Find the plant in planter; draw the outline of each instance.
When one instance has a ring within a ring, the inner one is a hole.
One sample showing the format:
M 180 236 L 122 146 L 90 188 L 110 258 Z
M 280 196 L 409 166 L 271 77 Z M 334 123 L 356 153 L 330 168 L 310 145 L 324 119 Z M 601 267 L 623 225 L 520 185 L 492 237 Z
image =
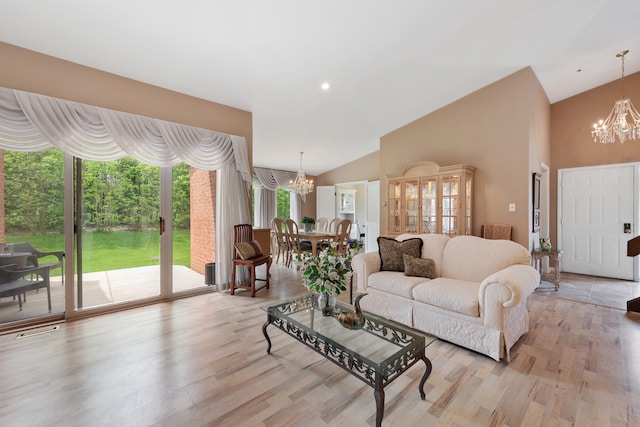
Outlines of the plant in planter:
M 312 231 L 313 226 L 315 223 L 316 222 L 314 218 L 313 217 L 305 216 L 304 216 L 301 221 L 302 224 L 304 224 L 304 228 L 305 232 L 309 232 Z
M 346 290 L 350 282 L 352 274 L 351 267 L 352 253 L 348 251 L 343 254 L 337 253 L 337 243 L 332 243 L 329 247 L 325 249 L 317 256 L 307 252 L 302 255 L 303 271 L 302 275 L 304 280 L 305 285 L 309 290 L 319 293 L 318 306 L 322 309 L 323 315 L 330 316 L 333 312 L 335 305 L 335 296 Z

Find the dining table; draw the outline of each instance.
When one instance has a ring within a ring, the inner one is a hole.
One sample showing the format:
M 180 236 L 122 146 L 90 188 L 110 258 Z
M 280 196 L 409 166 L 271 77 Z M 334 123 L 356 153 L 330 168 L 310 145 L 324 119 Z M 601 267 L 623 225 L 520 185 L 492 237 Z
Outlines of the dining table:
M 312 248 L 312 252 L 315 256 L 317 253 L 317 249 L 319 242 L 333 238 L 334 234 L 324 232 L 314 231 L 309 232 L 301 231 L 298 234 L 300 240 L 307 240 L 311 242 Z

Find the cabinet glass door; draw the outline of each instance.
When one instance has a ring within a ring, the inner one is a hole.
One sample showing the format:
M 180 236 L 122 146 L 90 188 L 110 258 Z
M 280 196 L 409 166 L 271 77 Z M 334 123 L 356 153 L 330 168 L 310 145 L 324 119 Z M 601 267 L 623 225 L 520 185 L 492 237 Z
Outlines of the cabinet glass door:
M 457 176 L 445 176 L 441 178 L 441 192 L 442 196 L 441 200 L 442 206 L 442 228 L 441 232 L 452 236 L 460 234 L 458 219 L 459 209 L 459 180 Z
M 405 210 L 405 215 L 404 232 L 409 233 L 417 233 L 419 224 L 420 213 L 419 212 L 419 192 L 418 179 L 408 180 L 404 182 Z
M 393 233 L 401 233 L 401 218 L 400 214 L 401 210 L 401 181 L 396 181 L 394 182 L 390 182 L 388 192 L 388 230 Z
M 436 233 L 437 227 L 437 201 L 436 197 L 437 187 L 437 181 L 435 177 L 433 178 L 424 178 L 420 180 L 421 188 L 421 233 Z
M 465 177 L 465 224 L 466 228 L 465 233 L 467 235 L 472 235 L 472 226 L 471 222 L 472 214 L 472 196 L 471 198 L 472 190 L 472 176 L 467 174 Z

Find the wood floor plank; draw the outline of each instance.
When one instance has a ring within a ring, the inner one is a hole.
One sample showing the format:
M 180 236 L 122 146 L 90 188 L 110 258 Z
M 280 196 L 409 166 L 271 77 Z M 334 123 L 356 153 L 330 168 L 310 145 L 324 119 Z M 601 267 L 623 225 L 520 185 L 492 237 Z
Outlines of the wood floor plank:
M 235 297 L 225 293 L 210 294 L 64 323 L 61 330 L 18 340 L 12 335 L 0 335 L 0 426 L 39 426 L 299 426 L 306 427 L 375 425 L 375 405 L 372 389 L 275 328 L 268 329 L 273 346 L 269 355 L 261 328 L 267 316 L 260 306 L 305 291 L 300 284 L 300 273 L 277 265 L 272 272 L 272 287 L 252 298 L 240 291 Z M 425 386 L 426 399 L 421 401 L 417 388 L 425 365 L 416 364 L 386 388 L 386 408 L 383 426 L 631 426 L 640 424 L 640 316 L 628 315 L 622 310 L 571 301 L 537 293 L 529 298 L 531 330 L 512 348 L 511 363 L 499 362 L 440 340 L 426 348 L 434 369 Z

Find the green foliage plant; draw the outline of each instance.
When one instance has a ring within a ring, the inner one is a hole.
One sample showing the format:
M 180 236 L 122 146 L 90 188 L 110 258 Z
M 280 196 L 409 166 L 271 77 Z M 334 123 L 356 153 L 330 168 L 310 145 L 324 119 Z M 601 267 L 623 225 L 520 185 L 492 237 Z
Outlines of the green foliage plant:
M 313 217 L 305 216 L 304 216 L 301 221 L 301 223 L 306 224 L 315 224 L 316 221 L 315 220 Z

